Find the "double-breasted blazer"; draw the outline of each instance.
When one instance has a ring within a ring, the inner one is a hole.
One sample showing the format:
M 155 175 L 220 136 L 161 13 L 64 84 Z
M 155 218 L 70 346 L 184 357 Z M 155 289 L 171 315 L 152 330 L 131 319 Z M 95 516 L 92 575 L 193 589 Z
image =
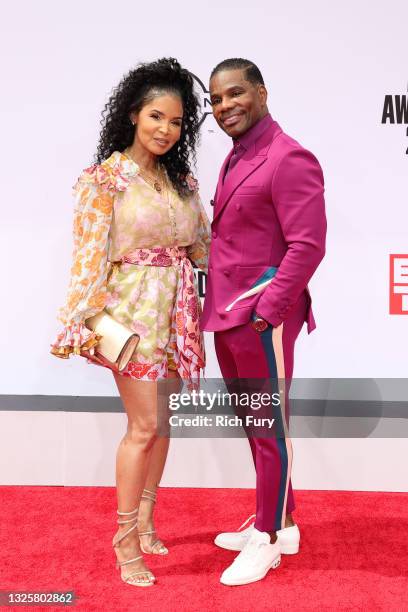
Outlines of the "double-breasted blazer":
M 282 131 L 277 122 L 269 115 L 262 119 L 265 127 L 223 179 L 233 152 L 229 153 L 221 169 L 214 199 L 214 213 L 205 302 L 201 322 L 202 329 L 209 331 L 225 330 L 248 322 L 254 310 L 275 327 L 286 319 L 303 292 L 307 295 L 308 307 L 305 313 L 309 333 L 316 328 L 307 284 L 325 254 L 326 221 L 324 197 L 324 180 L 322 170 L 315 156 Z M 227 313 L 226 308 L 239 296 L 255 285 L 268 270 L 275 267 L 277 271 L 271 283 L 259 293 L 238 302 Z

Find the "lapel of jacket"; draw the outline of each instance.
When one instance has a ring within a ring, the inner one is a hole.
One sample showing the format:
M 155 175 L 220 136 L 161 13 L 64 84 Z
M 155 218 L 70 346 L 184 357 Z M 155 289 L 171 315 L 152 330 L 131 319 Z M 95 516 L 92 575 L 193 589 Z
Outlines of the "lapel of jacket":
M 226 166 L 232 156 L 233 150 L 230 153 L 224 163 L 219 177 L 219 181 L 217 187 L 217 204 L 214 211 L 214 220 L 219 216 L 231 198 L 237 188 L 260 166 L 266 161 L 269 148 L 274 138 L 282 131 L 277 122 L 272 121 L 270 126 L 261 135 L 245 152 L 243 156 L 227 175 L 223 184 L 222 181 Z
M 232 148 L 224 161 L 220 171 L 214 199 L 215 206 L 214 207 L 214 219 L 217 214 L 218 208 L 219 210 L 220 196 L 223 185 L 223 179 L 227 165 L 228 165 L 233 153 L 233 149 Z

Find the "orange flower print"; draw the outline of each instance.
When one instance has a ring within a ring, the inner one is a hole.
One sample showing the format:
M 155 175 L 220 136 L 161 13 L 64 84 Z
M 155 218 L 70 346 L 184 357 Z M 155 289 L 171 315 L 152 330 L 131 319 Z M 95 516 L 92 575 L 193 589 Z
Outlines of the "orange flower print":
M 84 212 L 83 218 L 84 222 L 88 222 L 91 224 L 95 223 L 97 221 L 97 217 L 96 213 L 90 211 L 85 213 Z
M 76 214 L 74 218 L 74 222 L 73 227 L 74 236 L 78 235 L 78 234 L 82 233 L 81 216 L 80 214 Z
M 183 335 L 184 325 L 184 316 L 182 311 L 178 311 L 176 314 L 176 321 L 177 331 L 178 335 Z
M 92 232 L 88 231 L 85 231 L 82 238 L 83 243 L 85 244 L 90 242 L 92 238 Z
M 86 264 L 86 267 L 92 269 L 90 270 L 94 270 L 98 268 L 100 264 L 103 255 L 103 251 L 95 250 L 91 257 L 89 259 Z
M 83 189 L 80 195 L 80 203 L 82 204 L 86 204 L 90 192 L 89 188 L 85 188 L 87 189 Z
M 89 306 L 98 310 L 102 310 L 104 308 L 105 304 L 105 292 L 99 292 L 89 298 Z
M 97 242 L 101 241 L 105 234 L 106 230 L 107 229 L 103 226 L 101 227 L 97 227 L 95 231 L 94 238 Z
M 93 207 L 98 210 L 105 214 L 109 214 L 111 212 L 112 208 L 112 202 L 113 204 L 112 196 L 107 193 L 103 193 L 99 195 L 93 200 Z
M 77 305 L 81 298 L 82 293 L 78 290 L 73 290 L 70 294 L 68 298 L 68 309 L 70 310 L 74 309 Z
M 81 258 L 77 258 L 73 264 L 71 270 L 71 274 L 74 276 L 81 276 L 82 272 L 82 265 L 80 259 Z

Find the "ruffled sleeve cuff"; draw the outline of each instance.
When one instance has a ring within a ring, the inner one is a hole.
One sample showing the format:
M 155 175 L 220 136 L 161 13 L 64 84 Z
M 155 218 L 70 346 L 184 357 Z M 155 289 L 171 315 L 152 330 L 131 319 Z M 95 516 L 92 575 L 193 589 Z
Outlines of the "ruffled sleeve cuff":
M 51 346 L 51 353 L 56 356 L 67 360 L 71 354 L 79 355 L 83 351 L 90 351 L 91 355 L 95 351 L 93 350 L 100 340 L 101 336 L 90 330 L 82 323 L 74 323 L 70 325 L 67 325 L 64 329 L 58 336 L 56 341 Z

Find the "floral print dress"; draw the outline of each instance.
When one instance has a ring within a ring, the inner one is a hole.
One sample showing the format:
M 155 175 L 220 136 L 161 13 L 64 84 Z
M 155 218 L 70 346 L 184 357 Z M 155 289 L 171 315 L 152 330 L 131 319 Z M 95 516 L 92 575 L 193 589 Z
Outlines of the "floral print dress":
M 169 369 L 177 370 L 185 378 L 181 368 L 177 337 L 183 333 L 182 311 L 176 308 L 177 290 L 180 284 L 181 267 L 167 258 L 169 252 L 182 250 L 195 265 L 206 272 L 210 237 L 209 222 L 200 200 L 196 181 L 190 176 L 186 178 L 191 194 L 183 199 L 172 188 L 159 193 L 141 177 L 137 164 L 123 153 L 114 152 L 108 159 L 83 171 L 74 188 L 75 200 L 74 223 L 74 249 L 70 285 L 65 306 L 61 309 L 59 318 L 65 327 L 52 346 L 52 354 L 65 358 L 97 344 L 94 332 L 87 329 L 84 321 L 104 309 L 115 318 L 140 336 L 140 341 L 127 367 L 121 374 L 144 380 L 153 380 L 166 377 Z M 201 309 L 197 291 L 191 282 L 185 306 L 189 318 L 197 330 Z M 137 263 L 127 257 L 136 251 L 140 254 Z M 144 258 L 153 261 L 153 265 L 144 265 Z M 188 329 L 183 332 L 188 339 Z

